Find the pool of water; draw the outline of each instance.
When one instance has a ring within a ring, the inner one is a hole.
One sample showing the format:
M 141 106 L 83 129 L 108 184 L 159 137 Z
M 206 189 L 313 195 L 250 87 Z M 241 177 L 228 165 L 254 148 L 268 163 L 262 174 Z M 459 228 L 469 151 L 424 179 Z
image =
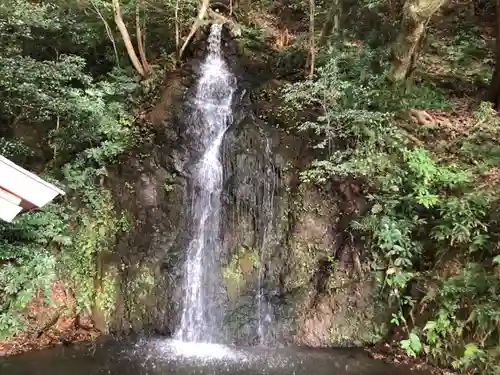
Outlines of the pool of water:
M 106 341 L 90 344 L 82 344 L 69 347 L 61 346 L 53 349 L 28 353 L 20 356 L 0 358 L 0 375 L 7 375 L 210 375 L 252 375 L 256 374 L 271 375 L 409 375 L 408 368 L 396 367 L 371 358 L 361 350 L 349 349 L 330 349 L 282 348 L 278 349 L 233 347 L 213 344 L 189 343 L 159 338 L 154 339 L 131 341 Z

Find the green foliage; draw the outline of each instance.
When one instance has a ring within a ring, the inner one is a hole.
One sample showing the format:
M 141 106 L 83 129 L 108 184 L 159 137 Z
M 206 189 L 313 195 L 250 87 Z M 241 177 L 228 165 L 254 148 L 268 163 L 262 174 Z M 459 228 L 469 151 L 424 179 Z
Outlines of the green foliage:
M 0 223 L 1 240 L 0 245 L 0 259 L 4 265 L 0 269 L 0 284 L 2 288 L 0 295 L 0 337 L 5 338 L 24 328 L 20 313 L 25 310 L 37 291 L 41 290 L 46 299 L 50 296 L 51 283 L 56 276 L 57 258 L 54 253 L 50 251 L 49 246 L 62 246 L 71 244 L 71 240 L 65 233 L 66 223 L 70 218 L 68 214 L 63 207 L 55 205 L 49 205 L 45 212 L 35 212 L 19 217 L 14 224 Z
M 43 166 L 42 177 L 62 186 L 68 195 L 61 203 L 47 205 L 42 211 L 27 213 L 18 217 L 13 224 L 0 224 L 0 338 L 8 337 L 24 329 L 26 315 L 33 297 L 39 292 L 50 303 L 52 281 L 63 279 L 65 285 L 76 297 L 78 311 L 89 311 L 97 296 L 94 287 L 98 253 L 108 250 L 116 234 L 127 229 L 114 207 L 110 192 L 101 185 L 107 174 L 107 165 L 117 162 L 119 157 L 134 144 L 136 137 L 132 109 L 138 103 L 139 87 L 137 80 L 124 70 L 110 64 L 112 55 L 98 53 L 99 45 L 110 44 L 100 19 L 87 16 L 78 2 L 32 2 L 19 0 L 0 3 L 0 40 L 2 47 L 0 54 L 0 119 L 0 153 L 19 162 L 28 169 Z
M 0 138 L 0 154 L 8 158 L 11 158 L 22 154 L 27 155 L 31 154 L 31 150 L 20 140 L 16 139 L 12 139 Z
M 500 163 L 500 121 L 496 112 L 492 108 L 491 104 L 486 102 L 482 102 L 477 110 L 474 126 L 469 136 L 463 139 L 457 141 L 456 147 L 458 155 L 472 163 L 476 163 L 482 166 L 484 170 L 490 167 L 494 167 Z
M 244 246 L 242 246 L 238 251 L 238 252 L 234 254 L 229 263 L 223 270 L 223 277 L 226 282 L 232 282 L 237 285 L 241 283 L 246 276 L 241 268 L 241 262 L 244 260 L 250 260 L 253 268 L 259 268 L 259 260 L 258 253 L 254 249 Z
M 442 32 L 433 28 L 429 29 L 428 41 L 429 47 L 440 57 L 441 71 L 454 76 L 457 81 L 463 80 L 463 83 L 472 82 L 488 82 L 491 77 L 494 64 L 494 59 L 493 50 L 486 40 L 482 37 L 483 30 L 476 24 L 469 27 L 465 25 L 458 30 L 451 37 L 447 36 L 443 38 Z
M 146 34 L 146 45 L 151 52 L 148 56 L 155 55 L 158 64 L 163 65 L 167 63 L 171 58 L 171 54 L 175 52 L 176 44 L 175 37 L 176 33 L 175 26 L 178 25 L 180 36 L 183 37 L 188 34 L 193 20 L 197 13 L 197 9 L 199 2 L 195 0 L 178 1 L 174 0 L 154 0 L 150 1 L 128 0 L 120 0 L 120 9 L 125 24 L 132 38 L 135 36 L 136 14 L 137 6 L 139 6 L 139 15 L 142 32 Z M 114 27 L 114 15 L 112 7 L 112 2 L 107 0 L 93 0 L 86 2 L 79 0 L 73 0 L 72 2 L 85 9 L 94 16 L 94 20 L 101 22 L 96 11 L 98 11 L 111 27 Z M 126 65 L 130 66 L 124 45 L 121 39 L 115 36 L 115 41 L 119 50 L 119 61 Z
M 101 252 L 107 249 L 114 237 L 120 231 L 119 221 L 114 210 L 112 199 L 109 192 L 104 190 L 94 192 L 94 200 L 84 208 L 78 210 L 79 216 L 74 224 L 77 230 L 71 233 L 72 242 L 71 246 L 67 246 L 61 253 L 59 257 L 60 266 L 59 275 L 61 276 L 71 284 L 74 291 L 79 310 L 90 311 L 93 303 L 96 291 L 94 289 L 94 280 L 97 275 L 97 255 Z
M 0 153 L 12 159 L 64 188 L 67 194 L 62 202 L 49 205 L 39 212 L 25 213 L 12 224 L 0 224 L 0 335 L 5 338 L 23 329 L 30 302 L 38 290 L 46 298 L 50 297 L 50 285 L 56 279 L 63 279 L 66 286 L 77 299 L 77 310 L 88 310 L 96 302 L 109 318 L 114 287 L 110 276 L 103 281 L 102 292 L 94 291 L 94 280 L 97 276 L 99 253 L 109 250 L 116 234 L 129 226 L 115 210 L 110 192 L 103 187 L 108 165 L 114 163 L 135 144 L 139 132 L 134 125 L 135 110 L 145 97 L 155 93 L 155 86 L 163 77 L 164 69 L 173 66 L 172 57 L 175 53 L 175 15 L 177 5 L 178 23 L 181 35 L 187 35 L 198 4 L 195 0 L 178 2 L 170 0 L 139 2 L 132 0 L 120 0 L 123 19 L 133 40 L 135 31 L 137 9 L 145 38 L 146 54 L 155 72 L 147 79 L 141 82 L 135 77 L 121 37 L 116 30 L 111 2 L 99 0 L 84 1 L 78 0 L 56 1 L 5 0 L 0 3 Z
M 284 90 L 284 97 L 291 111 L 316 111 L 318 116 L 299 125 L 298 130 L 309 133 L 314 142 L 313 146 L 324 151 L 301 176 L 304 181 L 323 184 L 335 176 L 342 176 L 358 182 L 371 208 L 360 218 L 351 223 L 351 231 L 365 237 L 373 270 L 384 275 L 380 279 L 389 299 L 398 307 L 392 318 L 392 324 L 402 324 L 409 336 L 399 344 L 411 357 L 422 353 L 442 364 L 451 364 L 458 369 L 499 374 L 500 304 L 500 280 L 494 266 L 499 259 L 498 198 L 495 185 L 481 184 L 481 173 L 497 163 L 490 145 L 496 145 L 496 116 L 491 116 L 491 107 L 484 104 L 478 110 L 478 127 L 466 137 L 460 140 L 461 144 L 469 146 L 467 155 L 463 146 L 456 157 L 447 161 L 438 154 L 443 151 L 413 144 L 401 124 L 400 113 L 407 108 L 432 108 L 446 106 L 443 92 L 432 89 L 433 85 L 421 85 L 402 95 L 384 79 L 388 68 L 383 62 L 384 52 L 356 44 L 344 42 L 336 45 L 324 56 L 319 56 L 320 65 L 313 80 L 292 84 Z M 434 285 L 423 298 L 411 292 L 411 285 Z M 426 323 L 416 318 L 414 312 L 427 309 L 433 317 Z M 490 146 L 490 153 L 480 148 L 481 141 Z
M 418 335 L 412 332 L 409 334 L 409 338 L 401 341 L 401 346 L 406 352 L 409 356 L 415 357 L 422 349 L 422 345 L 420 341 L 420 339 Z
M 0 338 L 9 337 L 24 328 L 23 314 L 37 291 L 41 291 L 47 303 L 50 303 L 52 281 L 62 278 L 67 286 L 75 295 L 77 303 L 77 312 L 90 310 L 97 292 L 94 288 L 94 279 L 96 275 L 96 258 L 100 251 L 107 250 L 117 232 L 126 229 L 114 211 L 110 194 L 104 190 L 93 190 L 92 195 L 93 200 L 86 204 L 82 202 L 77 206 L 70 204 L 50 205 L 43 211 L 24 214 L 17 218 L 14 224 L 1 224 L 0 229 L 2 240 L 0 247 L 0 260 L 5 263 L 0 269 L 0 284 L 2 288 L 0 295 Z M 80 196 L 88 198 L 91 194 L 87 193 Z

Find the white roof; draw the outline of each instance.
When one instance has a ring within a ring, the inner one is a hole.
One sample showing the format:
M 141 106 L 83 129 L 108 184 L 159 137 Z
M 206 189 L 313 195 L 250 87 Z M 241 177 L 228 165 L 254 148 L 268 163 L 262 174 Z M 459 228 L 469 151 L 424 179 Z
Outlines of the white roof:
M 39 177 L 17 165 L 8 159 L 0 155 L 0 219 L 10 222 L 22 209 L 23 203 L 40 208 L 54 199 L 56 196 L 66 194 L 62 190 L 51 184 L 43 180 Z

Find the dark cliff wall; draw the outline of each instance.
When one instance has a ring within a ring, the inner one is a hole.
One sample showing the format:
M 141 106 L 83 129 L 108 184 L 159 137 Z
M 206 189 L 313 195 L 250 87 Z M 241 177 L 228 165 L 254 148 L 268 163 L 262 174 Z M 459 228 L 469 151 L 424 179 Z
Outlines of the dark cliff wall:
M 356 253 L 357 249 L 342 250 L 353 245 L 342 237 L 343 218 L 360 209 L 355 192 L 349 183 L 340 181 L 322 190 L 301 182 L 299 175 L 313 158 L 313 151 L 309 149 L 305 137 L 292 132 L 293 125 L 281 109 L 279 91 L 284 82 L 277 80 L 272 69 L 272 55 L 264 51 L 250 51 L 241 40 L 234 40 L 225 29 L 223 47 L 229 65 L 239 81 L 233 104 L 233 123 L 226 134 L 222 151 L 224 167 L 223 218 L 221 228 L 223 283 L 221 302 L 226 308 L 225 321 L 229 340 L 236 343 L 252 344 L 258 340 L 258 326 L 264 329 L 265 341 L 320 346 L 368 342 L 375 338 L 375 323 L 381 309 L 375 311 L 373 281 L 351 265 L 352 257 L 337 255 Z M 192 46 L 188 63 L 165 78 L 165 89 L 148 118 L 153 135 L 139 150 L 131 154 L 111 173 L 109 182 L 119 210 L 127 212 L 134 225 L 130 232 L 118 241 L 115 253 L 102 260 L 102 284 L 109 278 L 115 286 L 117 301 L 114 315 L 106 317 L 102 307 L 94 307 L 94 319 L 118 332 L 141 331 L 173 332 L 179 321 L 183 264 L 186 246 L 190 238 L 190 219 L 183 208 L 186 201 L 186 187 L 190 178 L 188 168 L 200 151 L 189 136 L 190 127 L 187 103 L 204 54 L 206 34 L 202 32 Z

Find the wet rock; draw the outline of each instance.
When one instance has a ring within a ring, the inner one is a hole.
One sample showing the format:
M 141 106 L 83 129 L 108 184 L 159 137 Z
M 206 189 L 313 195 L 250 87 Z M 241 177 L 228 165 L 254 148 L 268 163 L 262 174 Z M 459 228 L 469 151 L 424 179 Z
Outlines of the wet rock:
M 223 307 L 226 341 L 240 344 L 269 343 L 293 343 L 311 346 L 356 345 L 375 340 L 375 329 L 380 320 L 374 306 L 381 306 L 373 297 L 377 288 L 373 281 L 354 272 L 348 256 L 337 260 L 336 254 L 351 254 L 359 244 L 347 244 L 339 235 L 345 228 L 341 218 L 346 218 L 357 210 L 351 208 L 350 198 L 343 194 L 340 182 L 320 188 L 300 182 L 300 174 L 314 158 L 303 134 L 294 135 L 285 117 L 266 104 L 266 100 L 277 101 L 278 93 L 267 99 L 260 94 L 269 87 L 277 90 L 281 85 L 268 72 L 261 74 L 263 60 L 253 60 L 241 54 L 236 42 L 224 33 L 224 48 L 229 66 L 238 78 L 238 88 L 233 100 L 233 123 L 225 135 L 222 147 L 224 174 L 222 199 L 221 247 L 219 256 L 222 268 L 220 299 L 219 304 Z M 189 207 L 190 167 L 203 150 L 191 135 L 200 130 L 198 120 L 191 115 L 190 101 L 205 46 L 202 38 L 191 47 L 202 51 L 178 71 L 169 75 L 164 92 L 148 118 L 155 135 L 149 146 L 127 158 L 111 172 L 108 184 L 114 194 L 117 210 L 126 213 L 133 226 L 127 235 L 121 237 L 116 245 L 116 257 L 107 261 L 118 270 L 117 308 L 112 327 L 115 332 L 143 331 L 173 333 L 178 325 L 181 311 L 183 267 L 189 242 L 192 237 L 192 225 Z

